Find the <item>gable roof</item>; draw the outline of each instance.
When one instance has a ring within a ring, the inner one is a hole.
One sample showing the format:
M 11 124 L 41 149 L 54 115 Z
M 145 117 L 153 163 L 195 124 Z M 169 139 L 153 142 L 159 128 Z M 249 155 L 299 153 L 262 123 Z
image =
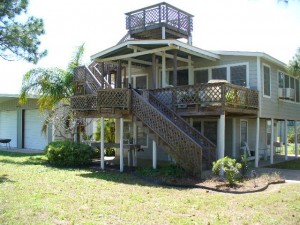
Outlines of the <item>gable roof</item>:
M 265 53 L 261 52 L 257 52 L 239 51 L 210 51 L 213 52 L 219 55 L 236 56 L 249 56 L 260 57 L 266 60 L 283 67 L 286 68 L 287 66 L 288 65 L 279 60 Z
M 164 39 L 162 40 L 130 40 L 117 45 L 95 54 L 91 56 L 91 60 L 94 60 L 103 62 L 113 60 L 127 59 L 131 57 L 140 57 L 144 60 L 150 62 L 152 59 L 151 54 L 156 52 L 172 50 L 177 50 L 178 57 L 188 58 L 188 55 L 198 58 L 205 58 L 210 60 L 214 60 L 220 59 L 219 55 L 212 52 L 195 47 L 177 40 Z M 144 50 L 134 53 L 133 48 L 142 49 Z

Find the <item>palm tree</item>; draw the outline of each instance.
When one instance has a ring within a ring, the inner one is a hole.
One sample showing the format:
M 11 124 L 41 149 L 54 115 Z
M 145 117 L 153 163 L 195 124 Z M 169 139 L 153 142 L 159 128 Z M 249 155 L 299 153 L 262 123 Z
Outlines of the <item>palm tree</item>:
M 73 81 L 73 70 L 81 64 L 84 52 L 84 44 L 82 44 L 76 50 L 66 70 L 58 68 L 38 68 L 30 70 L 24 75 L 22 83 L 20 98 L 19 100 L 21 104 L 25 104 L 29 95 L 38 95 L 38 101 L 41 111 L 47 110 L 47 115 L 41 132 L 45 133 L 49 123 L 53 123 L 56 131 L 60 133 L 60 135 L 66 138 L 72 139 L 77 130 L 76 131 L 77 124 L 82 124 L 82 120 L 76 119 L 75 113 L 70 106 L 70 97 L 74 94 Z

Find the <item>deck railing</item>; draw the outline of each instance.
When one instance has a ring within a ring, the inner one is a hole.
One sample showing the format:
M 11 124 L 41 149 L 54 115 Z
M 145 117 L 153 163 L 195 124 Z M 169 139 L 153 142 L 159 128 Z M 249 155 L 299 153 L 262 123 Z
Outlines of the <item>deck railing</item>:
M 173 109 L 180 109 L 183 111 L 197 106 L 198 108 L 211 107 L 218 107 L 238 109 L 247 109 L 258 110 L 259 106 L 259 96 L 258 91 L 239 86 L 226 83 L 214 83 L 210 84 L 206 84 L 165 88 L 152 90 L 148 91 L 150 92 L 165 105 Z M 131 93 L 130 89 L 101 89 L 97 91 L 97 95 L 84 95 L 72 97 L 72 106 L 74 109 L 87 110 L 95 110 L 101 108 L 118 108 L 128 110 L 130 110 L 131 98 Z
M 193 24 L 192 15 L 166 3 L 161 3 L 147 7 L 127 13 L 126 14 L 126 29 L 130 32 L 135 30 L 146 29 L 147 27 L 164 24 L 165 25 L 182 32 L 188 35 L 190 35 L 193 29 Z
M 235 85 L 227 83 L 209 83 L 207 84 L 203 84 L 190 86 L 184 86 L 158 89 L 152 90 L 152 93 L 165 104 L 173 108 L 186 108 L 190 106 L 194 106 L 205 107 L 209 106 L 222 107 L 234 107 L 246 109 L 258 109 L 259 105 L 259 97 L 258 91 Z

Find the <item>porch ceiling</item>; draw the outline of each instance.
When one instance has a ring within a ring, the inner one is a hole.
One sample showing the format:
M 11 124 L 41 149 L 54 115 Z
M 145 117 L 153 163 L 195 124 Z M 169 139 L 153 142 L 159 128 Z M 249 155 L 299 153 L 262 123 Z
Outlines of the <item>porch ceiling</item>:
M 177 51 L 177 56 L 179 61 L 188 61 L 188 56 L 192 56 L 192 60 L 198 58 L 204 58 L 215 61 L 220 58 L 218 55 L 208 51 L 203 50 L 176 40 L 132 40 L 120 44 L 103 51 L 91 56 L 91 59 L 100 62 L 109 62 L 118 60 L 122 60 L 126 61 L 130 59 L 136 59 L 148 63 L 152 63 L 152 54 L 161 55 L 164 50 L 167 54 L 167 58 L 174 54 L 175 51 Z M 157 58 L 161 61 L 160 57 Z

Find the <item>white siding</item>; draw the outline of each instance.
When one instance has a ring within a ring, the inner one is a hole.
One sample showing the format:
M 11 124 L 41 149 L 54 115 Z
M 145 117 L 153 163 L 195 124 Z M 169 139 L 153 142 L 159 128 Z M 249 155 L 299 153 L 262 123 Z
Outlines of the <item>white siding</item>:
M 17 111 L 0 111 L 0 138 L 4 138 L 11 139 L 10 146 L 13 147 L 17 147 Z
M 47 142 L 47 139 L 45 135 L 41 133 L 42 126 L 44 121 L 44 119 L 40 114 L 39 110 L 26 110 L 25 113 L 25 124 L 24 133 L 25 131 L 24 138 L 24 147 L 30 149 L 42 149 L 46 146 Z

